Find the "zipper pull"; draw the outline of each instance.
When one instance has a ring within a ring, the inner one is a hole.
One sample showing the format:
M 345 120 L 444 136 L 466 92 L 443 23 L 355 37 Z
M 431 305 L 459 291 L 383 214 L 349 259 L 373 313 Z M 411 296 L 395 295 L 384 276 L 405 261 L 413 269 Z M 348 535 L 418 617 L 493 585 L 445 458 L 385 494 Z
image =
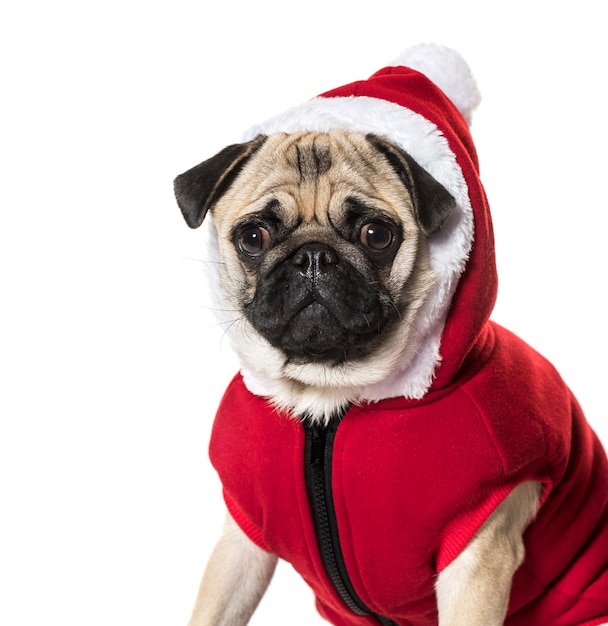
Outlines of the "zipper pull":
M 326 442 L 327 429 L 315 423 L 313 423 L 310 429 L 312 435 L 310 453 L 310 461 L 311 465 L 319 466 L 323 467 L 324 465 Z

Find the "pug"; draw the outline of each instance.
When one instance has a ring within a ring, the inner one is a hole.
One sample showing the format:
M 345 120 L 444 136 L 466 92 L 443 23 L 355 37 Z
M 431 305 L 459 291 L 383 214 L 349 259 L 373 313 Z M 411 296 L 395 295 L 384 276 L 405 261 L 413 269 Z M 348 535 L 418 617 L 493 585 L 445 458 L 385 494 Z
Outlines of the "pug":
M 335 131 L 324 134 L 306 133 L 257 138 L 245 144 L 230 147 L 215 157 L 176 179 L 176 193 L 188 225 L 199 226 L 209 206 L 215 204 L 213 213 L 220 241 L 229 243 L 221 249 L 220 280 L 230 310 L 242 312 L 238 343 L 242 358 L 276 382 L 275 401 L 312 417 L 326 417 L 354 398 L 364 384 L 386 377 L 415 331 L 413 320 L 434 280 L 423 238 L 440 229 L 453 207 L 453 197 L 412 160 L 381 138 Z M 239 185 L 226 189 L 235 174 L 239 173 Z M 205 206 L 200 202 L 209 193 Z
M 184 219 L 192 229 L 206 222 L 217 245 L 219 309 L 229 312 L 230 338 L 243 366 L 219 408 L 211 444 L 211 458 L 222 479 L 228 511 L 224 531 L 207 566 L 189 626 L 246 625 L 272 578 L 278 558 L 289 560 L 314 590 L 321 615 L 333 624 L 390 624 L 422 626 L 498 626 L 504 624 L 608 624 L 608 551 L 597 557 L 608 545 L 608 466 L 604 453 L 561 380 L 528 346 L 485 318 L 493 303 L 493 258 L 487 203 L 467 163 L 449 133 L 432 138 L 451 159 L 435 155 L 424 165 L 390 135 L 332 123 L 326 129 L 259 132 L 176 177 L 175 194 Z M 571 516 L 564 512 L 583 482 L 595 494 L 589 506 L 580 505 L 578 534 L 563 532 L 563 555 L 543 564 L 547 543 Z M 465 140 L 464 124 L 437 88 L 423 73 L 404 64 L 381 75 L 392 80 L 400 72 L 425 86 L 424 98 L 438 98 Z M 565 451 L 553 441 L 569 438 L 576 423 L 581 441 Z M 413 136 L 427 140 L 429 129 L 416 118 Z M 571 463 L 579 448 L 591 456 L 576 466 Z M 456 171 L 457 185 L 445 169 Z

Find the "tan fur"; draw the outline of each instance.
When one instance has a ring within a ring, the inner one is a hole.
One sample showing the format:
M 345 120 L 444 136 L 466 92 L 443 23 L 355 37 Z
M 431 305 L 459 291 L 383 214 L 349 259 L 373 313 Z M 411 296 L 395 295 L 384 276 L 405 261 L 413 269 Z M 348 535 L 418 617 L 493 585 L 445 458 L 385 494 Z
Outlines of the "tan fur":
M 277 558 L 257 547 L 240 529 L 229 515 L 227 515 L 222 535 L 211 556 L 202 579 L 196 603 L 188 626 L 245 626 L 250 618 L 267 588 L 276 567 Z
M 342 216 L 346 198 L 356 196 L 380 209 L 402 224 L 404 241 L 392 266 L 384 271 L 381 279 L 397 306 L 407 298 L 408 304 L 399 326 L 381 348 L 360 359 L 335 365 L 318 363 L 302 364 L 286 363 L 281 353 L 258 334 L 243 317 L 238 323 L 238 349 L 245 364 L 264 377 L 271 387 L 271 394 L 277 404 L 299 415 L 306 413 L 321 420 L 340 407 L 358 400 L 361 387 L 381 381 L 400 364 L 404 350 L 416 330 L 414 323 L 415 316 L 435 282 L 428 261 L 428 251 L 414 216 L 411 199 L 393 168 L 362 135 L 335 130 L 328 133 L 281 134 L 272 136 L 246 165 L 238 180 L 218 202 L 213 211 L 220 244 L 220 282 L 232 309 L 239 310 L 253 295 L 256 278 L 243 267 L 231 242 L 232 228 L 245 216 L 262 210 L 270 199 L 275 198 L 281 203 L 282 218 L 287 225 L 301 224 L 291 236 L 300 241 L 319 241 L 329 243 L 356 266 L 361 261 L 349 255 L 349 246 L 334 234 L 329 222 L 337 223 Z M 298 163 L 314 148 L 317 153 L 329 152 L 332 166 L 318 175 L 303 177 Z M 283 252 L 280 245 L 264 263 L 270 263 Z
M 540 494 L 540 484 L 528 482 L 520 485 L 501 503 L 462 553 L 440 573 L 436 585 L 440 626 L 502 626 L 506 614 L 513 575 L 523 561 L 525 553 L 522 534 L 537 510 Z

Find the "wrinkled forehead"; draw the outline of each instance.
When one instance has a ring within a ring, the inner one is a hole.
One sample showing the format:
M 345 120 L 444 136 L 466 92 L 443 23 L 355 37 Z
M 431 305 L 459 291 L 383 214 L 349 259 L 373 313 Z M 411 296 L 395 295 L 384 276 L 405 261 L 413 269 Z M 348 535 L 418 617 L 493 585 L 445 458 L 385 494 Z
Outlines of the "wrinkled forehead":
M 237 219 L 253 214 L 271 211 L 280 212 L 282 220 L 327 224 L 333 215 L 341 214 L 346 203 L 356 203 L 390 215 L 395 219 L 403 219 L 403 210 L 411 208 L 411 199 L 392 167 L 362 134 L 335 130 L 324 133 L 273 134 L 245 167 L 213 213 L 221 231 L 223 223 L 234 224 Z

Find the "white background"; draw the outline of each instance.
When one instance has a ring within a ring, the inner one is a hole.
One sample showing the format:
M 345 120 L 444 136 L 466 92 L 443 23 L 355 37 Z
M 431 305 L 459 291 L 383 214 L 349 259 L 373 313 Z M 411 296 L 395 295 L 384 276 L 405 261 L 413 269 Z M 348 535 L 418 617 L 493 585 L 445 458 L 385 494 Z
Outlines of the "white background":
M 102 1 L 5 2 L 0 15 L 0 264 L 0 625 L 185 626 L 204 564 L 220 528 L 223 514 L 219 485 L 207 459 L 207 444 L 215 407 L 236 366 L 206 304 L 204 251 L 200 232 L 187 229 L 172 197 L 172 178 L 235 140 L 252 124 L 341 84 L 369 76 L 410 44 L 435 40 L 459 49 L 473 68 L 484 98 L 472 127 L 494 216 L 501 289 L 494 318 L 522 336 L 557 364 L 605 443 L 608 439 L 608 418 L 605 404 L 606 296 L 606 66 L 608 52 L 602 3 L 595 0 L 492 3 L 375 0 L 366 4 L 313 0 L 298 3 L 112 0 Z M 283 564 L 252 623 L 302 625 L 319 623 L 307 588 Z

